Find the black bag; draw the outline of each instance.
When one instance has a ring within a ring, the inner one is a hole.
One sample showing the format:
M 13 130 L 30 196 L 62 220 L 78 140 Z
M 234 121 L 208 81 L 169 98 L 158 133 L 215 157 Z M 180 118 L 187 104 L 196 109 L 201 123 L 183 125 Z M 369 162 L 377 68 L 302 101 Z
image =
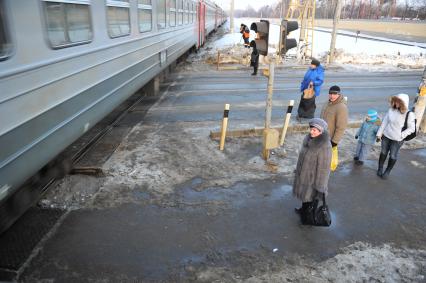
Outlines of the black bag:
M 317 208 L 318 204 L 318 200 L 316 199 L 309 204 L 309 206 L 302 210 L 301 215 L 301 220 L 303 225 L 315 225 L 315 211 Z
M 331 225 L 331 216 L 327 205 L 325 199 L 325 194 L 322 194 L 322 205 L 318 207 L 318 199 L 316 199 L 303 211 L 302 212 L 301 217 L 302 223 L 303 225 L 322 226 L 327 226 L 327 227 Z
M 415 118 L 415 131 L 409 135 L 404 139 L 404 141 L 408 141 L 416 137 L 416 131 L 417 129 L 416 124 L 417 120 Z M 407 122 L 408 120 L 408 116 L 410 112 L 411 112 L 413 111 L 408 111 L 406 115 L 404 125 L 401 131 L 402 132 L 408 128 Z
M 313 98 L 306 99 L 303 97 L 304 95 L 302 92 L 301 98 L 298 109 L 298 116 L 301 118 L 307 118 L 311 119 L 314 118 L 315 111 L 316 109 L 315 96 L 311 97 Z
M 327 227 L 331 225 L 331 216 L 327 205 L 326 204 L 325 198 L 325 194 L 321 194 L 323 195 L 323 205 L 317 208 L 315 212 L 315 225 L 318 226 L 327 226 Z

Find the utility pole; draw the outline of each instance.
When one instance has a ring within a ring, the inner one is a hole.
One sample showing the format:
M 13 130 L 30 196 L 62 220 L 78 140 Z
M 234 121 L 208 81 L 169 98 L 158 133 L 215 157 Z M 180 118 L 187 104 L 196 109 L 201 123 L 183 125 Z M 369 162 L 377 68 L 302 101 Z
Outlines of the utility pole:
M 280 28 L 279 45 L 278 52 L 279 58 L 281 57 L 282 53 L 281 49 L 282 49 L 283 42 L 282 41 L 282 30 L 283 32 L 282 22 L 284 18 L 285 6 L 285 0 L 282 0 L 281 6 L 280 21 Z
M 334 59 L 335 47 L 336 41 L 337 27 L 339 19 L 340 19 L 341 9 L 342 0 L 337 0 L 336 3 L 335 11 L 334 15 L 333 26 L 331 41 L 330 47 L 329 58 L 329 63 L 333 63 Z
M 230 19 L 230 33 L 234 33 L 234 0 L 231 0 L 231 4 Z

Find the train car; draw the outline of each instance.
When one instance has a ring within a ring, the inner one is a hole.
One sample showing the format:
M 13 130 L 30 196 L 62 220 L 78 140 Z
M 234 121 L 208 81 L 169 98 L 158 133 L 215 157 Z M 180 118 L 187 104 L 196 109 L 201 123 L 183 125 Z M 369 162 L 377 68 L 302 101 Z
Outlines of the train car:
M 0 0 L 0 208 L 9 198 L 29 178 L 116 107 L 191 48 L 202 46 L 207 35 L 214 29 L 214 6 L 209 2 L 200 0 L 62 0 Z

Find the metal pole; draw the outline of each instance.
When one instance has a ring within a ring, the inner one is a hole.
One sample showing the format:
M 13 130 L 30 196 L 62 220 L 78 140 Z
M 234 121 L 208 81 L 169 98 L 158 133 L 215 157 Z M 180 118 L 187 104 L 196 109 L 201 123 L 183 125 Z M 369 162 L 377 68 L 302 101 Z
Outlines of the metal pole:
M 340 18 L 342 0 L 336 0 L 336 4 L 334 16 L 333 25 L 332 35 L 331 39 L 329 59 L 329 63 L 333 63 L 334 61 L 334 56 L 336 40 L 337 28 L 338 22 Z
M 234 33 L 234 0 L 231 0 L 231 4 L 230 19 L 230 33 Z
M 267 90 L 266 111 L 265 120 L 265 124 L 264 137 L 266 136 L 266 132 L 270 129 L 271 124 L 272 104 L 273 89 L 274 77 L 274 63 L 275 62 L 271 61 L 269 67 L 269 72 Z M 266 143 L 264 143 L 263 154 L 262 154 L 264 159 L 267 160 L 269 157 L 269 151 L 266 147 Z
M 266 112 L 265 121 L 265 129 L 269 129 L 270 127 L 271 120 L 272 106 L 273 86 L 274 80 L 274 63 L 275 62 L 271 61 L 269 67 L 269 72 L 267 90 Z

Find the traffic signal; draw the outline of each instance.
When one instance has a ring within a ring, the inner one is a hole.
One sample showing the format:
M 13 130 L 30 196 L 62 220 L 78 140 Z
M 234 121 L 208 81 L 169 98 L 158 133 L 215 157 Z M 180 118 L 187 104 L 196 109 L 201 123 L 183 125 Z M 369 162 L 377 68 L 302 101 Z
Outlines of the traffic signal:
M 259 54 L 266 56 L 268 52 L 268 47 L 269 27 L 269 21 L 265 20 L 260 20 L 260 22 L 255 22 L 251 24 L 250 29 L 256 32 L 257 35 L 255 40 L 250 43 L 251 48 L 252 47 L 256 47 L 259 52 Z
M 293 21 L 283 20 L 282 22 L 282 26 L 281 45 L 282 43 L 281 54 L 285 55 L 289 49 L 296 47 L 297 47 L 297 43 L 296 39 L 292 38 L 287 38 L 290 32 L 291 32 L 298 29 L 298 23 L 297 21 Z

